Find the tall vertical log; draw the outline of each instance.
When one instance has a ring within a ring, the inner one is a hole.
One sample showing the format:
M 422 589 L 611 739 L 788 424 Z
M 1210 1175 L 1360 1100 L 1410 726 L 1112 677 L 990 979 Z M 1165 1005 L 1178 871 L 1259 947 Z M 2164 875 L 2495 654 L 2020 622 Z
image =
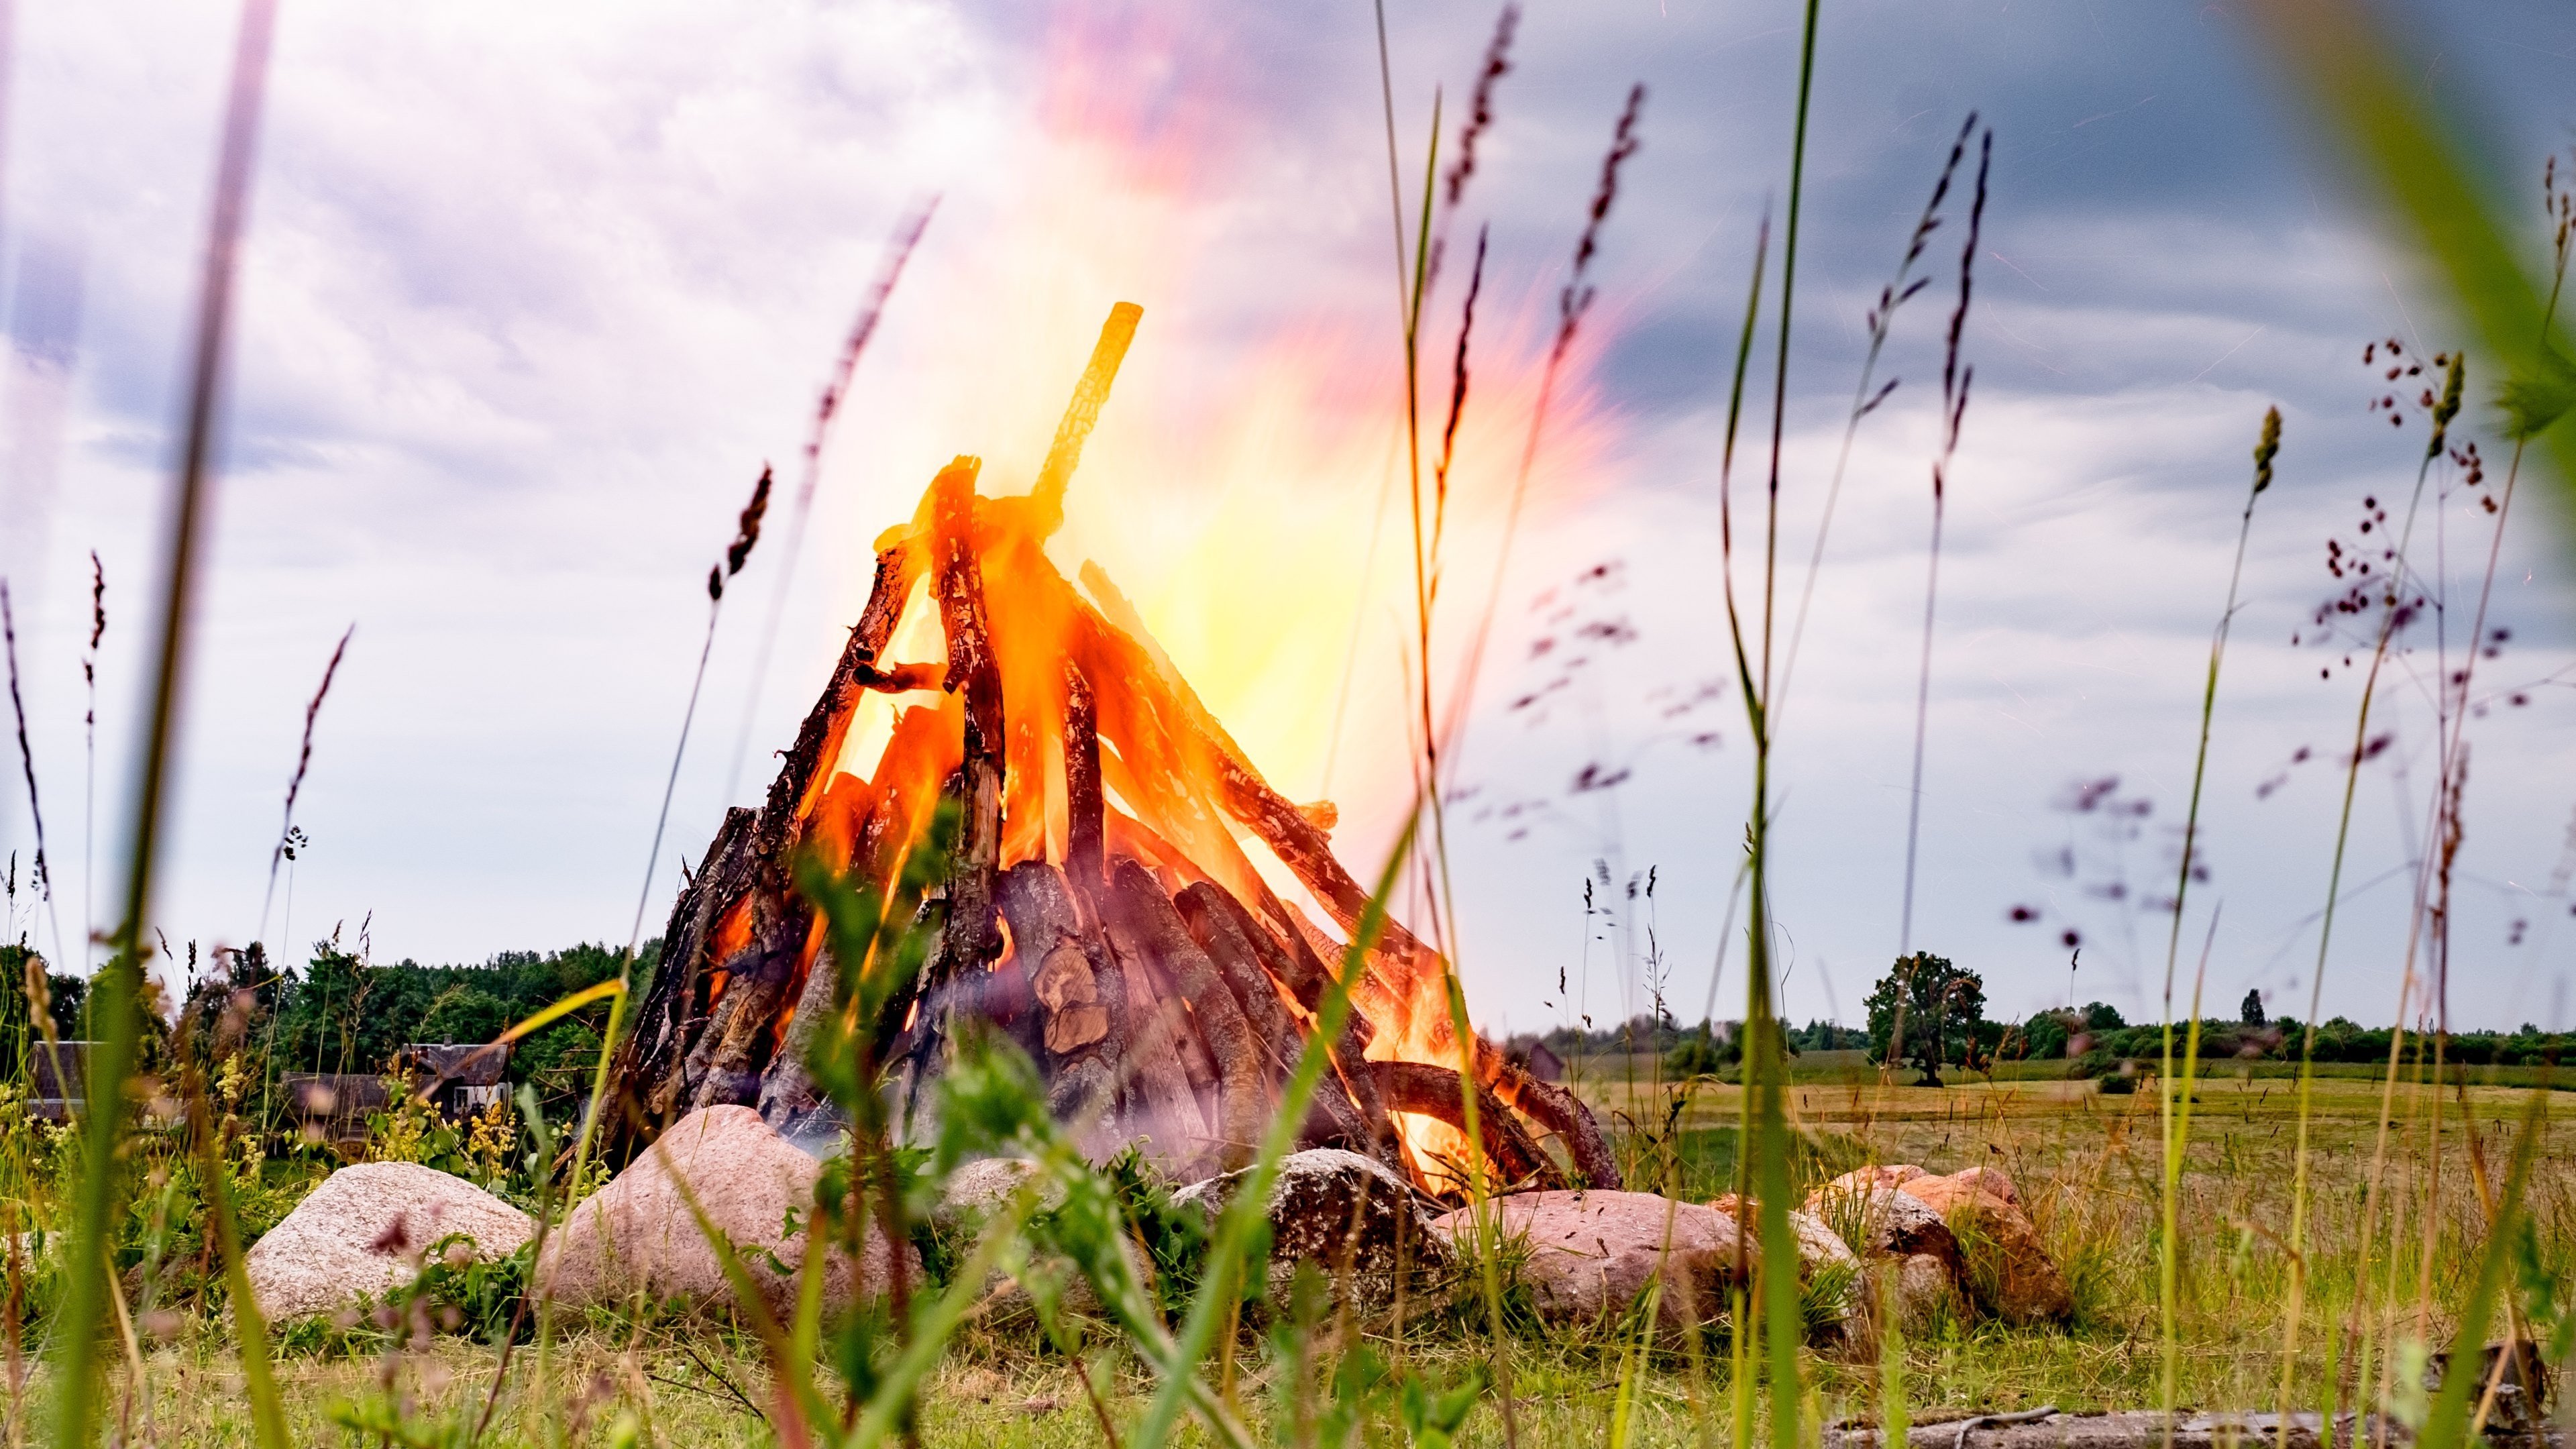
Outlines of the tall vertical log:
M 1095 701 L 1090 683 L 1077 663 L 1069 659 L 1065 663 L 1066 702 L 1064 744 L 1068 818 L 1066 869 L 1076 895 L 1085 902 L 1095 902 L 1106 880 L 1104 798 Z
M 1006 872 L 1001 879 L 998 902 L 1011 931 L 1015 964 L 1004 969 L 1025 970 L 1042 1018 L 1042 1060 L 1050 1086 L 1050 1105 L 1062 1116 L 1095 1102 L 1102 1111 L 1114 1106 L 1115 1038 L 1112 1003 L 1084 947 L 1080 914 L 1064 876 L 1044 861 L 1025 861 Z
M 1002 685 L 986 616 L 983 584 L 973 527 L 977 459 L 960 458 L 941 473 L 932 486 L 935 581 L 948 652 L 947 690 L 963 693 L 965 724 L 961 793 L 963 812 L 957 858 L 951 873 L 948 966 L 951 971 L 976 970 L 999 953 L 992 900 L 999 862 L 1005 741 Z
M 1111 883 L 1112 916 L 1173 981 L 1213 1059 L 1218 1110 L 1216 1114 L 1217 1156 L 1223 1170 L 1231 1171 L 1250 1162 L 1267 1127 L 1270 1073 L 1243 1010 L 1207 955 L 1194 940 L 1154 877 L 1131 860 L 1117 867 Z
M 1198 882 L 1182 891 L 1174 902 L 1192 934 L 1233 987 L 1255 1032 L 1272 1044 L 1273 1056 L 1283 1074 L 1293 1069 L 1305 1035 L 1278 998 L 1272 979 L 1284 981 L 1292 968 L 1287 953 L 1252 920 L 1244 907 L 1212 882 Z M 1359 1034 L 1363 1020 L 1355 1010 L 1346 1017 L 1343 1031 L 1328 1047 L 1334 1069 L 1319 1085 L 1318 1098 L 1326 1112 L 1347 1130 L 1355 1149 L 1402 1171 L 1392 1130 L 1365 1058 L 1365 1041 Z

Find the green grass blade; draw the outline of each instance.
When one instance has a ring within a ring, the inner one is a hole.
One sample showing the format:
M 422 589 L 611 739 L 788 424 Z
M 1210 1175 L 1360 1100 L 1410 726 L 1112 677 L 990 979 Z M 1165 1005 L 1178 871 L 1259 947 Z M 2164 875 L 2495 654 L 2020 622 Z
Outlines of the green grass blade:
M 244 225 L 264 80 L 273 28 L 274 0 L 247 0 L 236 41 L 196 328 L 183 453 L 171 495 L 170 554 L 162 586 L 145 747 L 138 772 L 126 891 L 115 951 L 103 972 L 92 1008 L 94 1047 L 87 1064 L 82 1163 L 71 1235 L 69 1282 L 57 1327 L 62 1359 L 55 1391 L 54 1442 L 63 1449 L 86 1449 L 93 1431 L 99 1340 L 108 1319 L 107 1257 L 118 1193 L 117 1151 L 128 1108 L 128 1082 L 137 1056 L 142 958 L 166 792 L 176 751 L 181 692 L 195 593 L 198 549 L 210 508 L 208 480 L 238 243 Z
M 2457 1359 L 2484 1344 L 2487 1327 L 2498 1305 L 2516 1250 L 2524 1196 L 2545 1128 L 2548 1111 L 2547 1092 L 2533 1091 L 2510 1171 L 2453 1340 L 2453 1356 L 2418 1443 L 2421 1449 L 2463 1449 L 2471 1437 L 2470 1413 L 2474 1395 L 2483 1385 L 2483 1375 Z
M 1195 1366 L 1206 1354 L 1219 1324 L 1225 1321 L 1256 1225 L 1264 1219 L 1278 1164 L 1291 1147 L 1327 1061 L 1327 1046 L 1338 1036 L 1348 1015 L 1351 993 L 1367 969 L 1367 954 L 1387 921 L 1387 905 L 1413 848 L 1416 827 L 1409 822 L 1396 842 L 1353 931 L 1342 964 L 1321 1001 L 1295 1072 L 1285 1087 L 1259 1153 L 1220 1216 L 1203 1279 L 1169 1355 L 1159 1367 L 1163 1383 L 1129 1442 L 1141 1449 L 1155 1449 L 1170 1439 L 1192 1384 L 1198 1383 Z

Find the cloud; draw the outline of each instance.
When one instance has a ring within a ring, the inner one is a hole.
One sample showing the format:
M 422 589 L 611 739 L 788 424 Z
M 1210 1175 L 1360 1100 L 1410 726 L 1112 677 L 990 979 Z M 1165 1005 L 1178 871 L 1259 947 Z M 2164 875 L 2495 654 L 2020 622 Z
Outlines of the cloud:
M 867 2 L 742 12 L 704 5 L 289 10 L 281 29 L 231 376 L 226 472 L 165 910 L 172 939 L 236 940 L 250 930 L 304 701 L 340 627 L 361 626 L 319 732 L 294 930 L 374 915 L 379 954 L 454 960 L 623 932 L 704 613 L 698 582 L 761 462 L 789 460 L 887 229 L 925 193 L 944 203 L 840 426 L 767 695 L 742 700 L 778 556 L 758 557 L 723 631 L 672 834 L 689 858 L 717 821 L 733 756 L 783 740 L 864 589 L 865 545 L 952 452 L 980 453 L 997 488 L 1028 476 L 1107 302 L 1143 300 L 1148 320 L 1076 490 L 1075 542 L 1112 569 L 1281 778 L 1330 782 L 1363 855 L 1401 762 L 1393 652 L 1407 525 L 1393 477 L 1394 272 L 1374 34 L 1345 10 L 1292 5 L 1210 21 L 1168 9 Z M 1973 106 L 1998 130 L 1995 188 L 1969 344 L 1978 379 L 1949 507 L 1916 936 L 1985 971 L 1999 1011 L 2055 1001 L 2063 953 L 2003 912 L 2042 888 L 2030 858 L 2067 831 L 2048 803 L 2069 778 L 2115 774 L 2157 809 L 2126 869 L 2146 882 L 2179 810 L 2255 420 L 2275 401 L 2289 418 L 2281 481 L 2258 518 L 2211 774 L 2212 899 L 2228 900 L 2211 991 L 2304 991 L 2335 802 L 2319 765 L 2256 800 L 2293 750 L 2349 732 L 2354 685 L 2287 640 L 2327 591 L 2321 546 L 2364 496 L 2404 490 L 2410 443 L 2364 413 L 2363 341 L 2443 327 L 2341 195 L 2220 14 L 2142 8 L 1974 11 L 1884 1 L 1829 9 L 1803 229 L 1781 537 L 1796 587 L 1875 298 L 1960 118 Z M 1732 668 L 1720 646 L 1714 464 L 1754 225 L 1782 205 L 1797 11 L 1663 1 L 1531 13 L 1461 227 L 1491 222 L 1495 247 L 1451 598 L 1480 609 L 1538 348 L 1620 99 L 1646 81 L 1645 141 L 1604 238 L 1603 288 L 1516 546 L 1465 771 L 1497 816 L 1458 832 L 1468 978 L 1479 1010 L 1530 1027 L 1518 1003 L 1584 942 L 1578 886 L 1595 858 L 1660 873 L 1658 936 L 1685 999 L 1704 991 L 1739 850 L 1748 758 L 1732 692 L 1666 713 Z M 30 695 L 49 800 L 79 800 L 86 549 L 110 566 L 98 858 L 110 860 L 229 20 L 108 5 L 22 15 L 5 222 L 21 320 L 79 297 L 54 505 L 32 525 L 38 459 L 12 455 L 12 569 L 36 579 Z M 1956 229 L 1940 233 L 1885 366 L 1900 390 L 1860 434 L 1804 638 L 1782 762 L 1781 920 L 1796 942 L 1789 1009 L 1847 1019 L 1894 949 L 1928 510 L 1924 472 Z M 2566 813 L 2563 687 L 2477 721 L 2458 960 L 2524 972 L 2546 943 L 2502 944 L 2551 881 Z M 2438 5 L 2416 17 L 2463 47 L 2427 83 L 2479 114 L 2518 179 L 2563 125 L 2553 64 L 2485 38 L 2509 30 L 2556 46 L 2563 16 Z M 1391 16 L 1400 151 L 1412 167 L 1441 82 L 1454 119 L 1492 15 L 1458 8 Z M 2387 705 L 2403 745 L 2368 770 L 2349 884 L 2383 874 L 2422 836 L 2431 718 L 2402 690 Z M 2507 540 L 2496 605 L 2516 634 L 2497 679 L 2544 678 L 2569 664 L 2568 583 L 2528 515 Z M 2375 886 L 2341 927 L 2328 1008 L 2384 1019 L 2402 966 L 2401 887 Z M 1624 641 L 1532 668 L 1533 597 L 1604 560 L 1622 563 Z M 2137 1008 L 2160 987 L 2156 924 L 2074 901 L 2106 941 L 2082 988 Z M 2438 513 L 2456 598 L 2481 565 L 2486 514 L 2457 494 Z M 1643 978 L 1593 946 L 1591 1011 L 1633 1007 Z M 1758 505 L 1765 426 L 1738 459 L 1738 528 Z M 1435 348 L 1451 327 L 1457 275 L 1431 309 Z M 2398 677 L 2437 675 L 2426 642 Z

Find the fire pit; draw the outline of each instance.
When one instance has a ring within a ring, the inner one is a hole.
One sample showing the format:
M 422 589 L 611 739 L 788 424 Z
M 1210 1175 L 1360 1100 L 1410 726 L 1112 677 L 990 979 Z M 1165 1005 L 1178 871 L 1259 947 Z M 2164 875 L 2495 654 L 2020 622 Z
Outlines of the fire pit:
M 979 459 L 960 456 L 937 474 L 912 519 L 880 537 L 870 600 L 759 809 L 731 809 L 672 911 L 661 962 L 615 1071 L 629 1108 L 611 1128 L 628 1151 L 680 1113 L 717 1104 L 752 1104 L 783 1134 L 814 1141 L 841 1128 L 804 1068 L 814 1023 L 830 1010 L 837 971 L 821 922 L 791 882 L 790 860 L 808 849 L 863 880 L 891 884 L 945 800 L 961 823 L 951 870 L 916 922 L 935 939 L 887 1052 L 905 1119 L 918 1129 L 940 1069 L 965 1020 L 980 1017 L 1020 1043 L 1044 1072 L 1053 1108 L 1102 1156 L 1135 1142 L 1176 1178 L 1237 1167 L 1252 1154 L 1369 894 L 1332 853 L 1333 806 L 1294 804 L 1275 791 L 1153 643 L 1132 607 L 1094 564 L 1069 581 L 1046 555 L 1072 473 L 1141 314 L 1123 303 L 1113 310 L 1031 493 L 1000 498 L 978 494 Z M 1360 1151 L 1434 1191 L 1454 1190 L 1466 1154 L 1479 1151 L 1500 1183 L 1617 1187 L 1620 1176 L 1596 1122 L 1572 1092 L 1532 1077 L 1480 1037 L 1470 1045 L 1483 1142 L 1468 1146 L 1441 957 L 1399 924 L 1386 924 L 1299 1143 Z M 1253 857 L 1264 852 L 1327 919 L 1274 888 Z

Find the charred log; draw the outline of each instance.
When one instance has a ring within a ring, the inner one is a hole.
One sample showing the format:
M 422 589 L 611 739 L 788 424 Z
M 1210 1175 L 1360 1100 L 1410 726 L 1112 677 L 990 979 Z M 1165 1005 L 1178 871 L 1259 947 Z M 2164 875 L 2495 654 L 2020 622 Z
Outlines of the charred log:
M 1565 1187 L 1563 1175 L 1491 1090 L 1477 1084 L 1478 1125 L 1484 1151 L 1504 1185 L 1545 1190 Z M 1460 1080 L 1457 1072 L 1427 1063 L 1384 1060 L 1371 1064 L 1389 1109 L 1437 1118 L 1462 1132 L 1466 1131 Z
M 1093 902 L 1106 880 L 1105 845 L 1105 805 L 1096 710 L 1090 683 L 1077 664 L 1068 659 L 1064 667 L 1066 690 L 1065 731 L 1063 745 L 1068 812 L 1066 867 L 1076 893 Z
M 1583 1186 L 1618 1191 L 1624 1184 L 1616 1157 L 1588 1106 L 1567 1088 L 1538 1079 L 1480 1038 L 1477 1045 L 1477 1067 L 1479 1075 L 1497 1094 L 1563 1143 Z
M 699 1050 L 712 1023 L 709 997 L 722 963 L 708 961 L 717 924 L 745 897 L 759 891 L 771 897 L 773 915 L 794 895 L 786 870 L 791 833 L 826 759 L 836 754 L 849 705 L 888 642 L 921 568 L 917 550 L 904 543 L 880 552 L 870 599 L 831 678 L 803 721 L 758 812 L 732 810 L 698 873 L 676 902 L 664 935 L 664 952 L 639 1010 L 636 1030 L 617 1046 L 611 1074 L 628 1106 L 603 1123 L 603 1150 L 610 1162 L 622 1161 L 645 1144 L 674 1113 L 685 1109 L 692 1061 L 703 1064 L 715 1053 Z
M 1257 1036 L 1271 1044 L 1271 1060 L 1277 1080 L 1284 1082 L 1295 1065 L 1305 1033 L 1280 1000 L 1274 981 L 1286 982 L 1290 955 L 1251 919 L 1240 903 L 1212 883 L 1198 882 L 1185 889 L 1174 901 L 1192 934 L 1232 988 Z M 1359 1015 L 1351 1012 L 1339 1037 L 1328 1047 L 1334 1067 L 1318 1084 L 1316 1112 L 1355 1149 L 1401 1171 L 1391 1128 L 1365 1059 L 1365 1041 L 1358 1035 Z
M 677 1068 L 706 1012 L 707 980 L 702 961 L 725 908 L 749 889 L 759 867 L 751 848 L 755 813 L 745 807 L 729 810 L 698 869 L 681 893 L 665 932 L 662 952 L 635 1028 L 619 1052 L 628 1067 L 616 1076 L 621 1083 L 665 1084 L 659 1101 L 650 1092 L 628 1106 L 658 1118 L 669 1113 L 675 1104 L 679 1078 Z
M 1267 1127 L 1271 1072 L 1239 1002 L 1152 876 L 1131 860 L 1117 866 L 1111 881 L 1111 916 L 1117 926 L 1132 934 L 1151 962 L 1171 979 L 1213 1061 L 1218 1108 L 1215 1117 L 1217 1156 L 1222 1170 L 1231 1171 L 1251 1161 Z
M 973 534 L 975 460 L 961 459 L 942 472 L 933 485 L 935 584 L 949 653 L 944 688 L 964 694 L 965 714 L 961 792 L 962 818 L 958 854 L 951 871 L 947 961 L 950 971 L 975 970 L 999 953 L 992 898 L 999 869 L 1005 743 L 1002 688 L 985 609 L 984 586 Z

